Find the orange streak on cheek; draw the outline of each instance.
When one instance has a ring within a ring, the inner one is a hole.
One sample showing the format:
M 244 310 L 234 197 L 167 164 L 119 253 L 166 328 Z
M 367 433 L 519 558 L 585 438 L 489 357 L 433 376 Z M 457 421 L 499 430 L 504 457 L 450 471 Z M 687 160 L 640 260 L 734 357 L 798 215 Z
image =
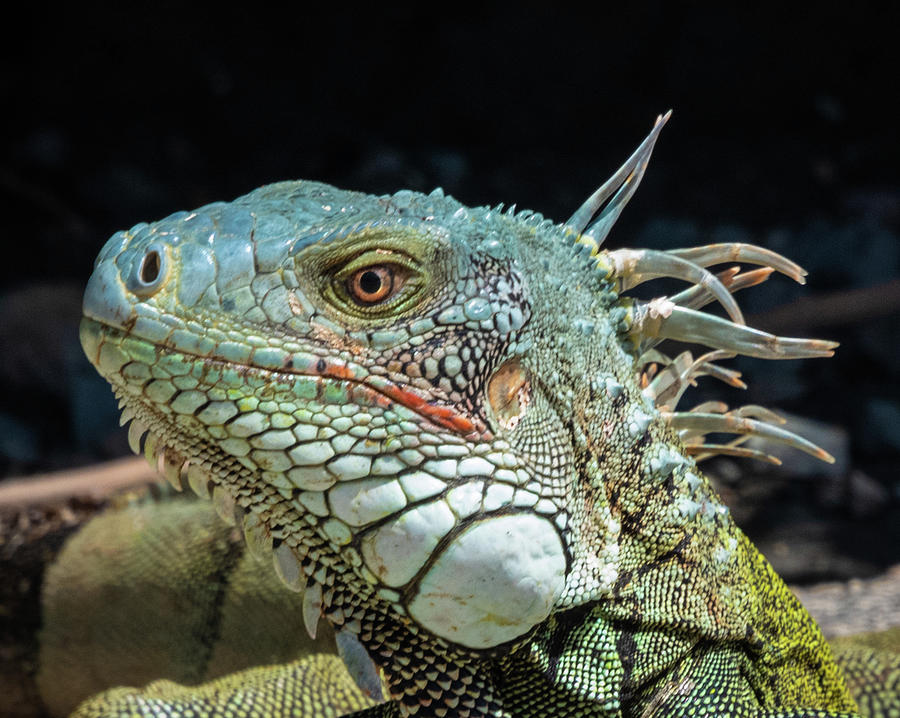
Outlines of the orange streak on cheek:
M 417 394 L 395 387 L 390 386 L 382 389 L 383 393 L 389 396 L 397 402 L 430 419 L 439 425 L 457 432 L 467 434 L 475 431 L 475 424 L 469 419 L 455 412 L 448 407 L 434 406 Z
M 377 404 L 382 404 L 386 396 L 393 401 L 410 409 L 421 415 L 426 417 L 438 425 L 462 434 L 471 434 L 478 428 L 472 420 L 456 412 L 450 407 L 433 405 L 420 395 L 393 385 L 387 385 L 376 390 L 369 389 L 373 394 Z M 323 367 L 315 369 L 320 376 L 356 382 L 361 382 L 354 374 L 353 370 L 344 365 L 326 363 Z
M 322 375 L 339 379 L 346 379 L 350 380 L 354 379 L 354 375 L 352 369 L 344 365 L 330 364 L 325 366 L 325 370 L 321 372 Z

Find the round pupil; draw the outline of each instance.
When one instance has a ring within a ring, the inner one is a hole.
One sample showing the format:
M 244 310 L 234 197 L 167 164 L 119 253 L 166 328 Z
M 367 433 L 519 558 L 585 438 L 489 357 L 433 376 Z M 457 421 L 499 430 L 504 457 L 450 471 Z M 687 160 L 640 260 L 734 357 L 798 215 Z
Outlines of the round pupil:
M 367 270 L 360 276 L 359 285 L 362 291 L 367 294 L 376 294 L 382 289 L 382 277 L 376 272 L 372 270 Z

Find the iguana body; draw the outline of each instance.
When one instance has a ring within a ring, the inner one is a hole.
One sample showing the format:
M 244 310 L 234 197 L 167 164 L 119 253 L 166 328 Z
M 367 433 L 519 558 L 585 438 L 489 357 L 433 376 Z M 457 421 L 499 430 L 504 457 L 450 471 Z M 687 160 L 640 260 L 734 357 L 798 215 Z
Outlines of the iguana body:
M 265 186 L 229 204 L 220 203 L 116 234 L 101 253 L 87 291 L 81 335 L 85 351 L 122 400 L 132 442 L 173 481 L 210 495 L 222 515 L 237 514 L 252 552 L 271 556 L 284 583 L 304 592 L 303 616 L 312 627 L 320 615 L 366 652 L 380 672 L 388 702 L 366 709 L 365 715 L 474 716 L 844 715 L 856 710 L 830 650 L 813 621 L 731 519 L 690 454 L 759 454 L 736 443 L 712 447 L 708 432 L 759 434 L 825 454 L 771 424 L 772 414 L 755 406 L 732 412 L 716 405 L 675 413 L 675 403 L 691 377 L 708 373 L 738 384 L 736 375 L 711 364 L 727 352 L 777 358 L 829 355 L 833 344 L 780 338 L 745 328 L 729 292 L 764 280 L 772 269 L 712 276 L 703 266 L 738 260 L 769 266 L 801 280 L 802 270 L 777 255 L 741 244 L 660 253 L 598 250 L 602 240 L 640 180 L 661 122 L 630 161 L 563 226 L 526 212 L 466 208 L 440 192 L 373 197 L 307 181 Z M 217 689 L 152 705 L 153 715 L 204 714 L 225 703 L 250 715 L 276 713 L 315 691 L 288 669 L 270 669 L 256 693 Z M 697 284 L 674 297 L 643 304 L 622 297 L 622 290 L 664 274 Z M 665 360 L 653 345 L 671 336 L 722 350 L 696 361 L 684 353 L 656 376 L 648 366 Z M 135 697 L 106 695 L 83 707 L 81 715 L 130 714 Z M 716 298 L 736 323 L 694 310 Z M 305 701 L 312 716 L 322 697 Z
M 209 502 L 165 500 L 143 500 L 103 512 L 70 539 L 60 557 L 50 566 L 43 588 L 43 629 L 40 642 L 37 682 L 44 705 L 52 716 L 67 716 L 82 700 L 110 686 L 142 686 L 154 682 L 139 694 L 145 698 L 158 693 L 171 705 L 175 700 L 197 700 L 198 692 L 210 692 L 223 685 L 232 692 L 240 685 L 285 680 L 292 694 L 326 698 L 334 711 L 317 708 L 315 715 L 338 715 L 339 710 L 374 702 L 361 695 L 337 656 L 321 656 L 309 661 L 310 652 L 334 653 L 334 636 L 322 622 L 315 641 L 311 641 L 303 628 L 301 595 L 288 589 L 276 576 L 269 563 L 248 555 L 240 533 L 219 519 Z M 889 631 L 835 641 L 836 655 L 863 715 L 885 715 L 900 686 L 900 660 L 886 652 L 900 644 L 900 627 Z M 142 700 L 133 688 L 117 690 L 118 699 L 135 702 Z M 182 687 L 202 682 L 210 682 L 204 689 Z M 270 667 L 272 663 L 289 663 L 284 669 Z M 328 672 L 317 670 L 324 661 Z M 249 672 L 251 666 L 266 666 Z

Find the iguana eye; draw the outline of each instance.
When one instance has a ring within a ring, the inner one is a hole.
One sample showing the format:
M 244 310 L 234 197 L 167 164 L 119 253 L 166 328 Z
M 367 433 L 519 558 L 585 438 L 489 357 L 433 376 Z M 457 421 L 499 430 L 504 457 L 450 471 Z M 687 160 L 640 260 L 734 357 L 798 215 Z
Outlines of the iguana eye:
M 347 281 L 347 290 L 350 297 L 360 305 L 367 306 L 381 303 L 391 298 L 402 287 L 404 280 L 403 272 L 397 272 L 395 266 L 388 264 L 383 264 L 360 268 L 353 273 Z
M 427 282 L 427 276 L 422 270 L 420 262 L 404 252 L 381 246 L 370 248 L 342 264 L 340 258 L 322 274 L 325 281 L 321 287 L 323 298 L 333 306 L 347 315 L 368 320 L 379 320 L 401 314 L 415 304 Z

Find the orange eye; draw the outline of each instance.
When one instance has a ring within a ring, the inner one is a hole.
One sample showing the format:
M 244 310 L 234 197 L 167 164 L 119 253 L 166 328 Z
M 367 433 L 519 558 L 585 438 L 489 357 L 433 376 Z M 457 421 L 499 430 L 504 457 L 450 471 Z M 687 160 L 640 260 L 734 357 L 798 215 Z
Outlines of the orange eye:
M 362 305 L 372 305 L 380 303 L 393 296 L 396 291 L 402 286 L 402 280 L 395 272 L 391 265 L 372 265 L 358 270 L 351 275 L 347 282 L 347 290 L 352 299 Z

